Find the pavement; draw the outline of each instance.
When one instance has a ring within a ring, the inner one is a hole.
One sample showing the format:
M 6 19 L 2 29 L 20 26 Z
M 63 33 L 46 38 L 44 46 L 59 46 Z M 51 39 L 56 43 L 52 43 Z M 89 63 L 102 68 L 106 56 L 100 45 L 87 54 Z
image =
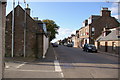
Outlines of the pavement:
M 107 52 L 99 51 L 97 52 L 103 54 L 104 54 L 116 57 L 120 57 L 120 54 L 115 54 Z

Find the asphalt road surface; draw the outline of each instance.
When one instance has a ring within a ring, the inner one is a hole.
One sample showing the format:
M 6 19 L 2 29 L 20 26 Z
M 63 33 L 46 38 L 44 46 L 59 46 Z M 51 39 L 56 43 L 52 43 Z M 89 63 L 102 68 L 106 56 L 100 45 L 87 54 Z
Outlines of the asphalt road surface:
M 55 48 L 50 47 L 47 54 L 46 58 L 44 59 L 31 62 L 15 61 L 17 62 L 6 62 L 6 66 L 4 78 L 118 78 L 118 72 L 119 68 L 118 63 L 118 57 L 112 56 L 106 54 L 98 53 L 90 53 L 82 51 L 82 49 L 78 48 L 68 47 L 64 46 L 60 46 L 58 47 L 53 47 Z

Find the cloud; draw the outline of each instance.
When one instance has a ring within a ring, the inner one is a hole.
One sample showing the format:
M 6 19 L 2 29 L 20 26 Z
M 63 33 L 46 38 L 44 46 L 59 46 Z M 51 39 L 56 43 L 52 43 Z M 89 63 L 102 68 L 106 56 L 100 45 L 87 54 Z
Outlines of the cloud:
M 115 0 L 110 8 L 109 8 L 111 11 L 112 16 L 116 18 L 117 20 L 119 16 L 117 15 L 120 15 L 120 12 L 118 12 L 118 0 Z
M 113 17 L 116 17 L 114 18 L 118 19 L 118 15 L 113 15 Z
M 68 37 L 69 36 L 71 36 L 71 34 L 75 34 L 76 30 L 67 28 L 61 28 L 58 30 L 59 34 L 57 36 L 56 34 L 56 39 L 55 39 L 51 42 L 54 42 L 61 39 L 61 40 Z
M 112 12 L 112 14 L 118 14 L 118 3 L 113 3 L 111 8 L 110 9 Z

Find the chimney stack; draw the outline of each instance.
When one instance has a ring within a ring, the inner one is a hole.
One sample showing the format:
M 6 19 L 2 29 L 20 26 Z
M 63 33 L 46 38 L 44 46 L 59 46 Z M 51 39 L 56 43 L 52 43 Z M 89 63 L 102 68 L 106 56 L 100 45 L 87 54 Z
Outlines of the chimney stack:
M 30 4 L 27 4 L 27 8 L 25 8 L 26 11 L 29 16 L 30 14 L 31 8 L 30 10 L 29 5 Z
M 109 8 L 103 7 L 101 11 L 101 16 L 108 16 L 106 17 L 110 16 L 109 17 L 111 16 L 111 11 L 109 10 L 107 9 Z
M 86 20 L 83 22 L 83 26 L 87 26 L 88 24 L 88 20 Z

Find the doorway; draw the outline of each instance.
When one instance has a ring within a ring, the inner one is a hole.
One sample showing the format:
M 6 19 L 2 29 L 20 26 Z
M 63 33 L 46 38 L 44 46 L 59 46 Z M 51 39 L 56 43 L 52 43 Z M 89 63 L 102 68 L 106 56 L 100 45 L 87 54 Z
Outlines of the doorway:
M 109 51 L 108 50 L 108 45 L 106 41 L 105 43 L 105 52 Z

